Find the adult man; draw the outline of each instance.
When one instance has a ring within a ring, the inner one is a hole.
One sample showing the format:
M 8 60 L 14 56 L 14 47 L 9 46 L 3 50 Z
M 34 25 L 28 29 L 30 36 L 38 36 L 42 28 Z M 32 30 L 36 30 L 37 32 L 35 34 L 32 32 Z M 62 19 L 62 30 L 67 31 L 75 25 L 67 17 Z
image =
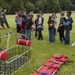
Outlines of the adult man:
M 2 27 L 4 28 L 3 21 L 4 16 L 3 15 L 2 8 L 0 6 L 0 22 Z
M 10 28 L 6 18 L 6 11 L 8 10 L 4 9 L 3 14 L 4 17 L 3 18 L 4 22 L 8 28 Z

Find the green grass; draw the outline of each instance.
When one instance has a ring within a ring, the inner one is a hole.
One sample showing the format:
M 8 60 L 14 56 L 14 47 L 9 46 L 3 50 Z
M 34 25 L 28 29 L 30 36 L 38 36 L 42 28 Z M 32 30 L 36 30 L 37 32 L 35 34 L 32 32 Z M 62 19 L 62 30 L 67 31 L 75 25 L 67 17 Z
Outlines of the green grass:
M 56 42 L 52 44 L 48 42 L 48 29 L 47 24 L 48 16 L 51 14 L 44 14 L 44 22 L 45 20 L 44 24 L 44 28 L 43 32 L 44 40 L 42 41 L 38 41 L 37 38 L 34 37 L 34 32 L 32 32 L 32 59 L 25 65 L 21 68 L 17 70 L 14 74 L 15 75 L 29 75 L 36 71 L 40 66 L 50 59 L 53 55 L 57 54 L 61 54 L 65 55 L 69 58 L 69 62 L 65 65 L 63 65 L 60 69 L 60 75 L 75 75 L 75 47 L 72 47 L 71 45 L 73 42 L 74 44 L 75 38 L 75 21 L 73 24 L 73 30 L 71 32 L 71 44 L 70 45 L 66 46 L 62 43 L 59 42 L 59 37 L 57 32 L 57 34 L 55 38 L 56 38 Z M 0 35 L 2 35 L 6 34 L 6 33 L 11 31 L 16 32 L 15 26 L 16 27 L 14 20 L 15 22 L 15 16 L 13 15 L 9 15 L 7 16 L 8 20 L 8 21 L 10 25 L 11 29 L 9 29 L 5 27 L 7 29 L 3 30 L 0 30 Z M 74 22 L 75 20 L 75 13 L 73 13 L 72 15 Z M 58 20 L 59 23 L 60 14 L 57 14 Z M 14 45 L 15 43 L 16 42 L 11 42 L 11 45 Z M 2 45 L 2 46 L 6 46 L 6 43 L 5 43 L 3 44 Z M 14 38 L 15 37 L 11 38 L 14 39 Z

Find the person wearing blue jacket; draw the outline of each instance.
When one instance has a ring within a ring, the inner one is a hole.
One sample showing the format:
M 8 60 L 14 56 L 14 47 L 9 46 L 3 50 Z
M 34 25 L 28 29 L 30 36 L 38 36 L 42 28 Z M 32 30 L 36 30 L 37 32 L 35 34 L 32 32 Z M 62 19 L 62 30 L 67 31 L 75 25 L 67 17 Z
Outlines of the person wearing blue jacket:
M 63 22 L 63 23 L 65 26 L 66 33 L 65 40 L 65 45 L 69 45 L 70 43 L 70 32 L 72 29 L 72 25 L 73 21 L 71 16 L 72 12 L 71 11 L 67 11 L 67 17 L 68 17 L 66 22 Z
M 16 29 L 17 27 L 17 33 L 21 32 L 20 31 L 20 25 L 22 21 L 22 20 L 18 15 L 15 21 L 17 26 Z

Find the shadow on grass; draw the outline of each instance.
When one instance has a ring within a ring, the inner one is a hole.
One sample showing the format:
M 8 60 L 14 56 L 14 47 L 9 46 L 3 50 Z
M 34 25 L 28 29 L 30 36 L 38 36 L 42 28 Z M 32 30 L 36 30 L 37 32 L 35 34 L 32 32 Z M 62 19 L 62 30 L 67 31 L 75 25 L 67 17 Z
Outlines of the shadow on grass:
M 75 61 L 70 61 L 64 64 L 66 65 L 67 66 L 68 66 L 75 63 Z

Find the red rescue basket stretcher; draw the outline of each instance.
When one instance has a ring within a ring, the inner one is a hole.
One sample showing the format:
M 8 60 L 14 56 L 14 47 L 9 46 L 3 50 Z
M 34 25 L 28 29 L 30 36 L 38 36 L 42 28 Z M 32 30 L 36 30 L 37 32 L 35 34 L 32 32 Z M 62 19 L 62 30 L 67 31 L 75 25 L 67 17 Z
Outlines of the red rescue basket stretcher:
M 67 57 L 62 55 L 56 54 L 58 55 L 55 55 L 47 62 L 42 66 L 35 72 L 31 75 L 54 75 L 56 73 L 61 74 L 59 72 L 59 68 L 65 63 L 69 61 Z

